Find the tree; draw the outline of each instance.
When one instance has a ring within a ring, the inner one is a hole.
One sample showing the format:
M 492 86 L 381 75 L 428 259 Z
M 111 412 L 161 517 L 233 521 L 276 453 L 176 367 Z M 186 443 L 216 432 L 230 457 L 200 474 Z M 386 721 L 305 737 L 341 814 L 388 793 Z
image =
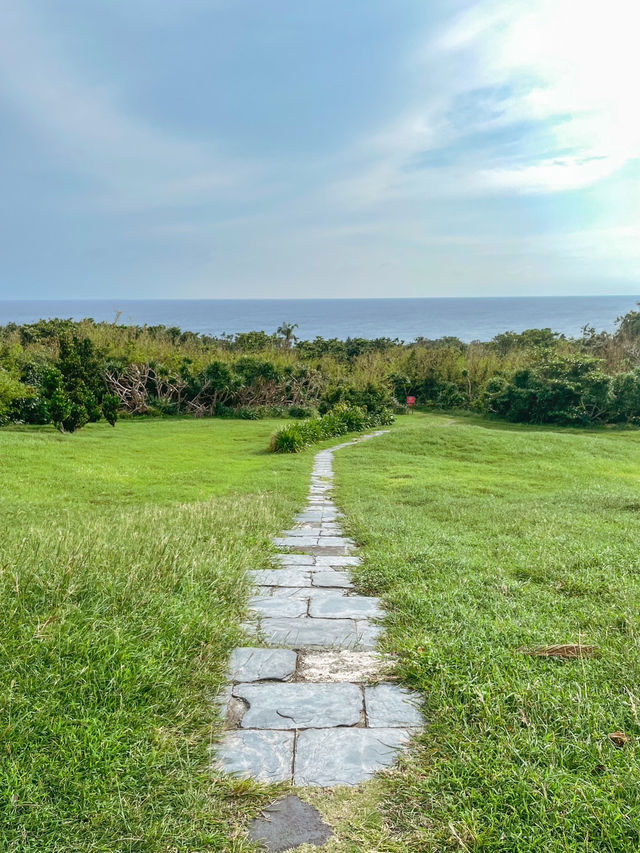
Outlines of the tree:
M 284 322 L 277 328 L 277 334 L 281 335 L 283 339 L 283 343 L 286 349 L 290 349 L 293 342 L 298 340 L 297 336 L 294 334 L 294 330 L 298 328 L 298 324 L 292 324 Z

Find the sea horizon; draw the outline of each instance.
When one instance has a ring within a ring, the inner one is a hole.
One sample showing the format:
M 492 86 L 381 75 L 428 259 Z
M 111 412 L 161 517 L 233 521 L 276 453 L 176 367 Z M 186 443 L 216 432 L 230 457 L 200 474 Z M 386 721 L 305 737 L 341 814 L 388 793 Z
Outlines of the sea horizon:
M 323 298 L 162 298 L 116 299 L 43 299 L 0 300 L 0 325 L 33 323 L 40 319 L 69 318 L 76 320 L 88 317 L 100 322 L 113 322 L 117 316 L 120 324 L 176 326 L 183 330 L 215 336 L 259 330 L 273 332 L 282 322 L 297 323 L 296 334 L 301 338 L 389 337 L 409 341 L 419 338 L 457 337 L 464 341 L 489 340 L 497 334 L 508 331 L 520 332 L 529 328 L 550 328 L 569 337 L 578 336 L 584 326 L 593 326 L 599 331 L 613 331 L 618 317 L 636 308 L 640 295 L 621 294 L 616 295 L 564 296 L 514 296 Z

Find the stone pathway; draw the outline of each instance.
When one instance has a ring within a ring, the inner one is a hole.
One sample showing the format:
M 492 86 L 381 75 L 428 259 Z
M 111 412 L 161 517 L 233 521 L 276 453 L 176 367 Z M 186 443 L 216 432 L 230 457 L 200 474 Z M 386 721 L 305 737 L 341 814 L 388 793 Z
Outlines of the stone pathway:
M 277 568 L 252 572 L 255 593 L 249 604 L 252 620 L 246 624 L 257 645 L 234 649 L 230 664 L 230 685 L 221 699 L 229 728 L 215 749 L 215 765 L 229 773 L 266 782 L 289 781 L 298 786 L 321 786 L 356 785 L 391 764 L 423 722 L 414 694 L 386 680 L 388 665 L 374 650 L 382 629 L 377 622 L 383 614 L 378 598 L 355 595 L 348 568 L 360 564 L 353 541 L 343 535 L 339 522 L 340 515 L 331 499 L 334 451 L 382 434 L 378 431 L 316 454 L 307 508 L 296 517 L 296 526 L 273 541 L 288 552 L 276 555 Z

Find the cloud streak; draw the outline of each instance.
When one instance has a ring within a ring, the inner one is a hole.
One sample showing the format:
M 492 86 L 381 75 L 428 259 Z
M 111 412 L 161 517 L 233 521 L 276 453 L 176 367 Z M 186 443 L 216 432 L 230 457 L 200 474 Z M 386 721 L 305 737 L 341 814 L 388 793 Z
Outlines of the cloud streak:
M 82 176 L 94 185 L 93 202 L 113 210 L 142 210 L 160 206 L 192 204 L 199 201 L 226 198 L 254 186 L 260 167 L 221 154 L 210 140 L 200 141 L 182 137 L 166 127 L 154 126 L 132 113 L 123 102 L 122 95 L 107 84 L 88 83 L 46 31 L 27 0 L 16 3 L 0 0 L 0 12 L 3 24 L 0 34 L 0 79 L 4 99 L 66 169 Z

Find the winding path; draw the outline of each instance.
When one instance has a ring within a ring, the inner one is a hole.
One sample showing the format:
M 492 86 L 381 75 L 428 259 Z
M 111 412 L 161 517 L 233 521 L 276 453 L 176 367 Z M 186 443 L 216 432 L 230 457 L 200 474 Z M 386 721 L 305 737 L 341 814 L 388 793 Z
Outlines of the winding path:
M 221 698 L 228 729 L 215 749 L 215 765 L 230 774 L 266 782 L 291 781 L 294 785 L 327 787 L 356 785 L 392 763 L 423 723 L 414 694 L 388 681 L 388 663 L 373 650 L 382 630 L 377 621 L 384 615 L 378 598 L 355 595 L 348 568 L 360 564 L 353 541 L 343 536 L 339 521 L 340 515 L 331 499 L 333 452 L 384 433 L 379 431 L 316 453 L 307 507 L 296 519 L 296 526 L 273 541 L 288 552 L 276 555 L 278 568 L 252 572 L 256 592 L 248 604 L 253 618 L 247 625 L 257 645 L 234 649 L 230 663 L 230 685 Z

